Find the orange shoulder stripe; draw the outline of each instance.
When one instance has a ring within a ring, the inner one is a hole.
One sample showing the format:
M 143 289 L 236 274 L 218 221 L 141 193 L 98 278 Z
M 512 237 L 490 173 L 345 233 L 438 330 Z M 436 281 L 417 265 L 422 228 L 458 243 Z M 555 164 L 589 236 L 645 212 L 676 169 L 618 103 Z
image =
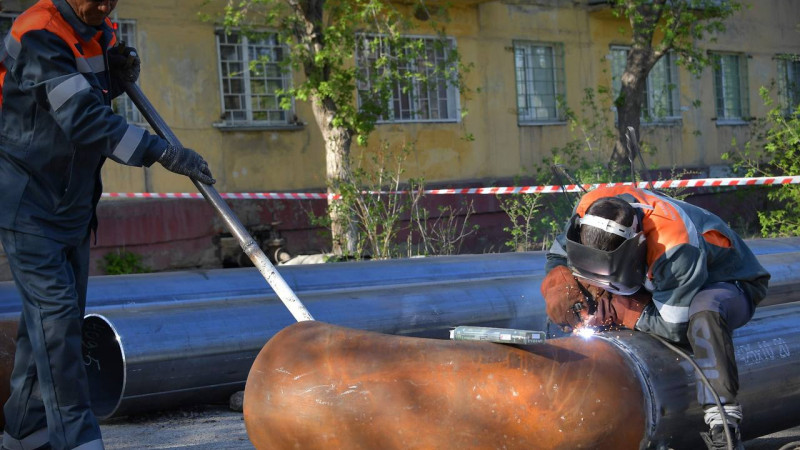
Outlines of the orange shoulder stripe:
M 57 35 L 65 42 L 69 44 L 75 58 L 90 58 L 102 55 L 103 51 L 96 38 L 86 41 L 82 40 L 59 12 L 51 0 L 40 0 L 16 19 L 12 28 L 12 35 L 18 42 L 26 32 L 34 30 L 47 30 Z M 80 42 L 80 49 L 75 45 Z M 106 19 L 110 23 L 110 19 Z

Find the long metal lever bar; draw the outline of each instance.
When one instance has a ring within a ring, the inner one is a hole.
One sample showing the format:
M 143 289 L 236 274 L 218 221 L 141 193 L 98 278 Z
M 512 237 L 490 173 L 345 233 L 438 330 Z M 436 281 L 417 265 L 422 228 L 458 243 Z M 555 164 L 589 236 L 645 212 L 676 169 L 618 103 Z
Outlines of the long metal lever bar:
M 226 227 L 237 240 L 244 251 L 296 320 L 303 321 L 314 320 L 311 315 L 271 262 L 214 187 L 192 179 L 192 181 L 203 196 L 219 214 L 225 223 Z M 126 82 L 123 86 L 125 91 L 157 134 L 163 138 L 170 144 L 177 147 L 182 147 L 181 143 L 138 86 L 133 83 Z

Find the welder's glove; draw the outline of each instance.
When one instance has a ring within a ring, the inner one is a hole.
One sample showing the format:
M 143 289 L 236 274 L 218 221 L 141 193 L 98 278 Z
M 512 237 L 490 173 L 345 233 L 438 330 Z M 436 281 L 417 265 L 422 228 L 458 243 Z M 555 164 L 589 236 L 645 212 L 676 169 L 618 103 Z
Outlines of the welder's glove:
M 611 328 L 621 326 L 634 330 L 636 324 L 640 317 L 644 308 L 652 299 L 652 294 L 641 288 L 640 291 L 630 296 L 613 295 L 607 296 L 603 296 L 597 299 L 597 306 L 594 315 L 589 318 L 586 324 L 586 326 Z
M 125 43 L 120 41 L 117 45 L 108 50 L 108 62 L 110 71 L 112 76 L 121 81 L 130 82 L 136 82 L 139 78 L 141 61 L 135 48 L 126 46 Z
M 594 312 L 595 306 L 595 297 L 607 296 L 604 290 L 593 286 L 585 286 L 579 283 L 567 266 L 558 266 L 548 272 L 541 285 L 541 292 L 546 304 L 546 311 L 551 321 L 561 326 L 574 328 L 580 325 L 584 319 Z
M 184 175 L 208 185 L 214 184 L 216 181 L 212 176 L 206 161 L 199 154 L 192 150 L 187 148 L 168 145 L 161 156 L 158 160 L 166 169 L 176 173 Z

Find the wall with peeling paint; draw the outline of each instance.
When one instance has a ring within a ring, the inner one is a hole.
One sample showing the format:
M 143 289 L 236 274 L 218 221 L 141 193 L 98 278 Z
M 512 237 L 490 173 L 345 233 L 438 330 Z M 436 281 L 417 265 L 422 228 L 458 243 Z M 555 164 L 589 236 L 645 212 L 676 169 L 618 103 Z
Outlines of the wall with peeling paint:
M 454 2 L 448 34 L 454 38 L 465 63 L 473 65 L 465 80 L 473 92 L 459 103 L 469 113 L 458 123 L 379 124 L 366 149 L 353 146 L 354 156 L 377 151 L 386 141 L 393 149 L 414 142 L 404 175 L 423 178 L 431 185 L 463 186 L 506 184 L 516 176 L 529 174 L 532 167 L 575 136 L 566 124 L 519 125 L 517 119 L 513 40 L 556 42 L 564 44 L 566 100 L 571 109 L 579 111 L 584 89 L 610 85 L 609 46 L 627 43 L 618 30 L 625 23 L 613 17 L 607 6 L 587 6 L 585 1 L 471 0 Z M 136 20 L 137 46 L 143 62 L 140 86 L 183 143 L 204 155 L 218 180 L 217 189 L 222 192 L 323 190 L 325 186 L 325 147 L 308 103 L 297 101 L 295 114 L 305 125 L 295 129 L 223 130 L 214 126 L 221 114 L 214 22 L 202 22 L 197 12 L 219 13 L 225 1 L 214 0 L 204 7 L 205 0 L 119 0 L 114 18 Z M 114 248 L 140 249 L 149 255 L 154 269 L 214 265 L 212 239 L 222 231 L 208 210 L 195 215 L 198 202 L 179 200 L 158 205 L 102 201 L 100 212 L 101 226 L 95 258 Z M 642 133 L 659 151 L 647 161 L 661 168 L 681 167 L 718 170 L 731 139 L 746 140 L 748 125 L 718 125 L 716 120 L 712 71 L 708 68 L 697 78 L 681 68 L 679 75 L 682 120 L 668 126 L 643 126 Z M 744 52 L 748 55 L 749 100 L 751 115 L 764 116 L 765 110 L 757 93 L 760 86 L 770 84 L 777 76 L 776 54 L 800 54 L 799 1 L 761 0 L 727 22 L 728 31 L 702 46 L 710 50 Z M 324 201 L 312 204 L 255 201 L 250 207 L 258 212 L 245 225 L 268 223 L 278 218 L 285 233 L 307 230 L 292 237 L 289 244 L 295 252 L 323 250 L 324 245 L 309 228 L 306 208 L 324 214 Z M 150 169 L 132 168 L 109 162 L 104 169 L 105 192 L 192 192 L 196 190 L 187 178 L 170 173 L 157 164 Z M 482 202 L 474 217 L 483 220 L 479 243 L 464 251 L 503 250 L 502 220 L 504 216 L 494 198 Z M 4 13 L 21 11 L 35 2 L 28 0 L 3 0 Z M 184 257 L 176 246 L 180 240 L 187 242 Z M 138 239 L 134 230 L 147 231 Z M 455 201 L 448 198 L 436 198 L 436 202 Z M 180 261 L 152 262 L 180 257 Z M 160 218 L 154 222 L 147 211 Z
M 519 126 L 516 114 L 516 91 L 512 43 L 515 39 L 563 43 L 565 52 L 566 98 L 571 109 L 579 110 L 584 88 L 610 85 L 609 45 L 627 43 L 618 29 L 626 23 L 614 18 L 607 6 L 587 6 L 582 2 L 506 0 L 454 2 L 448 32 L 455 39 L 465 62 L 475 64 L 466 79 L 473 92 L 460 103 L 469 113 L 460 123 L 379 124 L 366 151 L 374 151 L 387 141 L 393 148 L 414 141 L 414 152 L 408 162 L 407 175 L 438 183 L 507 179 L 524 173 L 574 136 L 566 124 Z M 306 125 L 297 130 L 233 131 L 214 128 L 221 114 L 214 23 L 201 21 L 197 12 L 215 13 L 225 2 L 216 0 L 203 7 L 204 0 L 122 0 L 118 4 L 115 18 L 135 20 L 143 68 L 140 85 L 183 142 L 206 156 L 217 178 L 219 191 L 292 191 L 324 188 L 325 159 L 323 143 L 308 103 L 297 101 L 296 114 Z M 708 68 L 698 78 L 680 68 L 682 121 L 668 126 L 644 126 L 642 132 L 659 151 L 647 161 L 660 167 L 705 167 L 722 163 L 721 156 L 732 138 L 747 138 L 747 126 L 716 126 L 712 74 Z M 781 0 L 767 0 L 743 11 L 727 22 L 728 31 L 704 46 L 711 50 L 746 52 L 748 56 L 751 114 L 764 115 L 757 88 L 776 79 L 775 53 L 800 53 L 800 37 L 796 26 L 800 3 Z M 148 183 L 152 191 L 193 191 L 189 181 L 157 167 L 146 170 L 107 164 L 105 170 L 105 191 L 145 191 Z M 5 0 L 5 11 L 20 11 L 32 1 Z M 701 101 L 699 108 L 691 105 L 695 99 Z M 475 137 L 472 141 L 463 138 L 468 133 Z M 364 149 L 353 146 L 356 155 Z

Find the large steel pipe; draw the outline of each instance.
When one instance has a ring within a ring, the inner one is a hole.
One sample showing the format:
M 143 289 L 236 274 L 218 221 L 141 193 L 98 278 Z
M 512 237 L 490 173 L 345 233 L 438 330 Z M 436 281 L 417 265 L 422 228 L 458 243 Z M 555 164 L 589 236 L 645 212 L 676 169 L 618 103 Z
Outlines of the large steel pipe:
M 544 272 L 545 252 L 518 252 L 511 253 L 447 256 L 295 266 L 279 266 L 278 270 L 291 288 L 297 292 L 343 289 L 354 289 L 385 285 L 404 285 L 536 274 Z M 90 278 L 87 296 L 88 309 L 147 303 L 174 303 L 190 301 L 215 301 L 239 297 L 274 296 L 273 292 L 256 269 L 252 268 L 218 269 L 113 276 L 95 276 Z M 20 295 L 12 282 L 0 282 L 0 314 L 10 312 L 17 314 L 20 310 Z
M 297 292 L 317 290 L 350 289 L 393 284 L 402 285 L 523 275 L 536 275 L 544 272 L 545 252 L 517 252 L 490 254 L 447 256 L 296 266 L 279 266 L 278 270 L 289 286 Z M 86 303 L 90 309 L 131 304 L 158 302 L 213 301 L 241 297 L 274 295 L 272 291 L 255 268 L 184 271 L 130 275 L 90 277 Z M 759 255 L 800 252 L 800 238 L 773 238 L 747 241 L 753 252 Z M 19 313 L 20 299 L 13 282 L 0 282 L 0 313 Z
M 232 393 L 242 389 L 252 362 L 269 337 L 294 321 L 278 300 L 256 297 L 251 299 L 187 305 L 143 305 L 139 308 L 111 309 L 87 315 L 84 327 L 84 349 L 91 389 L 93 410 L 101 419 L 132 412 L 167 408 L 189 402 L 224 401 Z M 509 327 L 544 323 L 544 310 L 538 291 L 540 277 L 512 277 L 478 281 L 310 293 L 302 298 L 317 319 L 350 327 L 403 335 L 445 337 L 454 325 L 482 324 Z
M 305 448 L 506 448 L 569 449 L 702 448 L 698 435 L 704 426 L 697 401 L 693 368 L 660 342 L 647 334 L 629 331 L 603 334 L 592 338 L 568 337 L 529 347 L 391 336 L 319 323 L 299 323 L 284 329 L 269 341 L 255 361 L 247 381 L 244 402 L 244 417 L 250 441 L 259 449 Z M 759 436 L 800 424 L 800 327 L 800 303 L 765 308 L 734 336 L 741 381 L 741 402 L 746 415 L 745 437 Z

